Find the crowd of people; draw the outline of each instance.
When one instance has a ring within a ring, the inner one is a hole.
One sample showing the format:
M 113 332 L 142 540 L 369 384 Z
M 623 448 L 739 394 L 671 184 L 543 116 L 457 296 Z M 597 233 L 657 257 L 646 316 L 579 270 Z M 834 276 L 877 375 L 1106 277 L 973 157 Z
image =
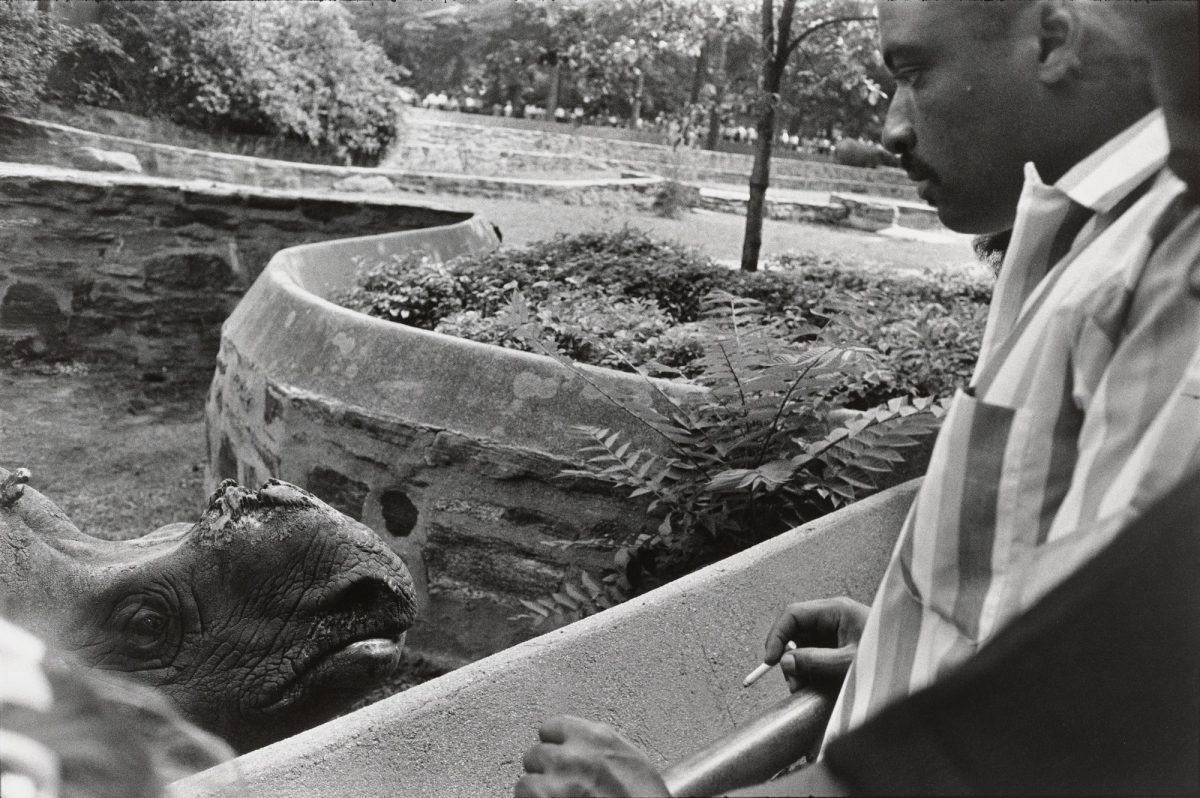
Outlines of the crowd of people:
M 424 108 L 442 111 L 554 122 L 564 124 L 647 130 L 657 132 L 667 144 L 698 149 L 705 144 L 708 132 L 707 123 L 689 125 L 670 115 L 659 113 L 651 120 L 639 119 L 633 122 L 627 117 L 601 111 L 586 111 L 580 104 L 569 108 L 559 106 L 551 111 L 535 103 L 514 104 L 510 101 L 489 104 L 477 96 L 466 93 L 461 95 L 439 91 L 420 97 L 414 93 L 405 95 L 410 103 Z M 776 150 L 807 155 L 830 156 L 842 133 L 836 130 L 830 135 L 803 137 L 798 133 L 783 129 L 778 132 Z M 719 141 L 736 145 L 752 145 L 758 140 L 758 133 L 753 123 L 745 120 L 724 119 L 719 126 Z

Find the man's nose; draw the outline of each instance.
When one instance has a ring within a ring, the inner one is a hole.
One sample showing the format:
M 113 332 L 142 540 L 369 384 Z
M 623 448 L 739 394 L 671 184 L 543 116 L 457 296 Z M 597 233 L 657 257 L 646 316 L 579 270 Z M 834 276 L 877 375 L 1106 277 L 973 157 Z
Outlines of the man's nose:
M 903 155 L 912 151 L 915 146 L 916 140 L 915 132 L 911 118 L 909 103 L 905 95 L 898 92 L 889 107 L 883 128 L 881 140 L 885 148 L 896 155 Z

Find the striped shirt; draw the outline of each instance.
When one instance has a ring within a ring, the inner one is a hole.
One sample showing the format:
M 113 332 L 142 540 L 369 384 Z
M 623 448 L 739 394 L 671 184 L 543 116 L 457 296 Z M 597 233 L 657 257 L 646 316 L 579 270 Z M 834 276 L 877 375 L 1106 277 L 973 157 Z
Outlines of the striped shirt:
M 1184 184 L 1163 168 L 1168 146 L 1162 115 L 1154 111 L 1081 162 L 1052 187 L 1044 184 L 1029 163 L 1011 243 L 997 284 L 972 385 L 956 394 L 934 447 L 930 467 L 902 529 L 826 733 L 826 741 L 861 723 L 886 705 L 925 686 L 972 655 L 999 630 L 1096 553 L 1119 529 L 1200 462 L 1200 211 L 1183 197 Z

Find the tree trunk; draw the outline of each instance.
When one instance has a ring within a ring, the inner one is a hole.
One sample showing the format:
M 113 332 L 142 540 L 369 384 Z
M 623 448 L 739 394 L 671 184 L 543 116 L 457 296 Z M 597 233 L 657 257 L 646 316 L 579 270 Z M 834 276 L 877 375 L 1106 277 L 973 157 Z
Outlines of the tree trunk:
M 707 62 L 708 62 L 709 49 L 707 42 L 701 49 L 696 59 L 691 88 L 689 95 L 689 103 L 694 105 L 699 102 L 701 93 L 708 70 Z
M 559 101 L 561 70 L 561 64 L 557 59 L 551 67 L 546 104 L 547 118 L 552 119 L 555 109 L 559 106 Z
M 632 101 L 630 116 L 630 129 L 637 129 L 641 111 L 641 107 L 644 90 L 644 71 L 639 68 L 637 76 L 634 94 Z
M 40 13 L 48 15 L 51 14 L 52 8 L 52 0 L 37 0 L 37 9 Z
M 754 159 L 749 185 L 749 196 L 741 265 L 741 271 L 757 271 L 762 241 L 762 232 L 765 198 L 769 183 L 770 162 L 775 130 L 775 102 L 768 103 L 756 122 L 757 139 L 754 146 Z
M 715 90 L 710 114 L 708 131 L 705 146 L 706 150 L 716 150 L 720 137 L 721 115 L 721 107 L 724 97 L 726 78 L 726 42 L 725 37 L 722 32 L 715 39 L 712 60 L 712 80 Z
M 776 30 L 772 0 L 763 0 L 762 15 L 762 45 L 764 52 L 761 83 L 762 109 L 755 125 L 757 137 L 754 149 L 754 160 L 749 185 L 749 195 L 741 265 L 741 271 L 757 272 L 762 240 L 763 215 L 766 195 L 769 184 L 770 161 L 775 131 L 775 122 L 779 91 L 790 51 L 788 46 L 795 0 L 784 0 Z

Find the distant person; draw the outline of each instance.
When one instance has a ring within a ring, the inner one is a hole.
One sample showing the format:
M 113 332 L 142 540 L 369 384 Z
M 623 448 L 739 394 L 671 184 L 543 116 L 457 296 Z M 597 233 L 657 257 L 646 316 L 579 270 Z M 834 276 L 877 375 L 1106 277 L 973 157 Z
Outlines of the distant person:
M 882 137 L 948 227 L 962 232 L 993 233 L 1012 228 L 971 388 L 957 394 L 941 429 L 925 476 L 871 609 L 846 600 L 792 605 L 767 637 L 766 662 L 779 662 L 792 687 L 822 682 L 842 688 L 824 741 L 827 750 L 914 694 L 952 678 L 997 636 L 1102 552 L 1143 512 L 1179 484 L 1186 497 L 1200 461 L 1200 274 L 1200 221 L 1185 184 L 1164 168 L 1168 147 L 1162 112 L 1153 111 L 1140 48 L 1132 46 L 1115 14 L 1153 8 L 1191 19 L 1174 54 L 1196 76 L 1196 4 L 1130 4 L 1036 0 L 1024 3 L 880 2 L 879 14 L 883 60 L 898 81 Z M 1185 174 L 1195 149 L 1196 91 L 1159 92 L 1190 124 L 1175 124 L 1172 159 Z M 623 755 L 618 770 L 648 795 L 653 782 L 646 761 Z M 576 765 L 553 764 L 531 781 L 552 785 L 578 776 Z M 574 726 L 557 745 L 574 745 L 584 732 Z M 787 639 L 801 647 L 785 654 Z

